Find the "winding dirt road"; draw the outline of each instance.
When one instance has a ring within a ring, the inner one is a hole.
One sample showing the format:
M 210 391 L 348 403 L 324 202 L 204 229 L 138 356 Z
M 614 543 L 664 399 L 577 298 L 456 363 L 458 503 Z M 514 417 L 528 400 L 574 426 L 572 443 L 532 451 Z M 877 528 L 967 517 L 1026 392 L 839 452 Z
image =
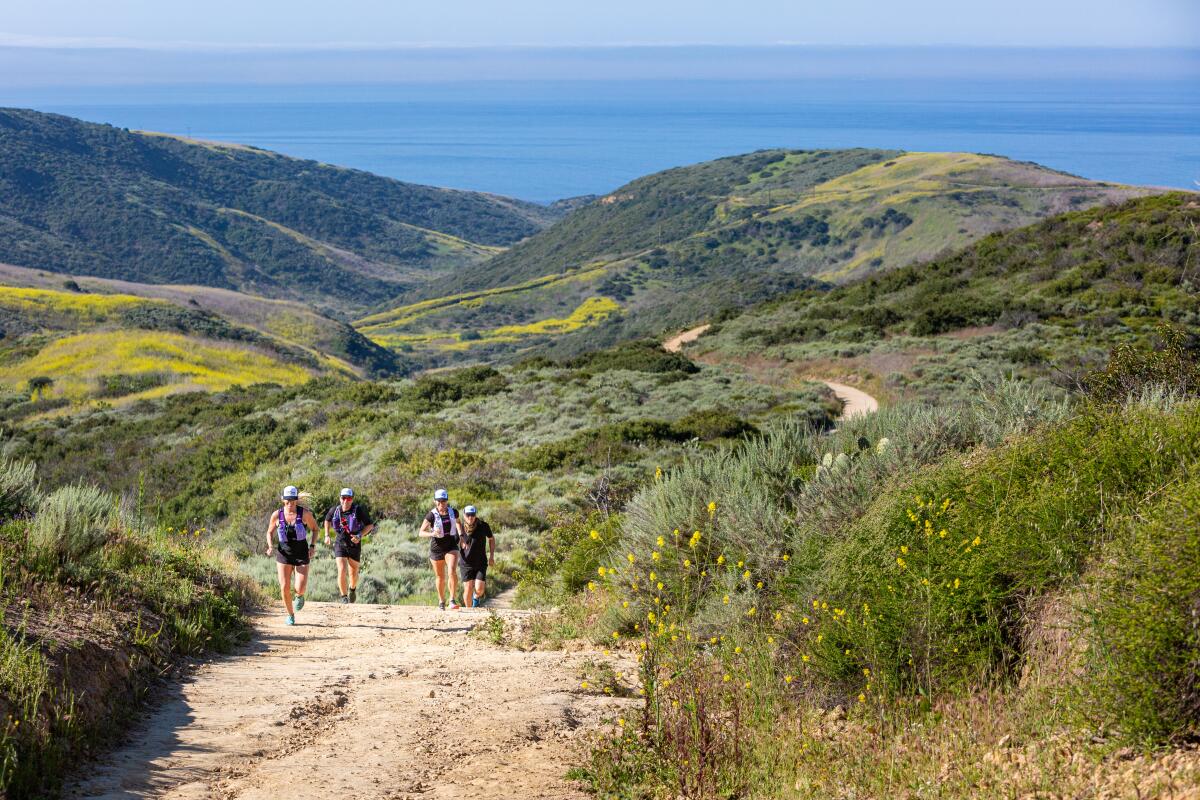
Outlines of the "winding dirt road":
M 810 380 L 822 383 L 829 387 L 844 404 L 840 419 L 848 419 L 877 411 L 879 407 L 878 401 L 870 395 L 856 388 L 844 384 L 811 377 Z M 668 352 L 679 352 L 685 344 L 695 341 L 712 326 L 705 324 L 682 332 L 675 336 L 664 341 L 662 346 Z
M 484 609 L 444 613 L 430 607 L 310 604 L 299 615 L 296 627 L 284 626 L 281 613 L 258 617 L 253 641 L 239 653 L 207 663 L 176 687 L 131 735 L 127 744 L 90 768 L 63 793 L 66 798 L 186 798 L 324 800 L 413 800 L 429 798 L 584 798 L 582 790 L 563 778 L 568 767 L 581 762 L 580 737 L 634 702 L 581 690 L 578 664 L 599 654 L 523 651 L 498 647 L 467 633 L 488 616 Z M 517 624 L 530 612 L 498 610 L 507 625 Z
M 814 378 L 812 380 L 818 381 L 828 386 L 843 403 L 843 408 L 839 419 L 849 419 L 877 411 L 879 407 L 878 401 L 870 395 L 856 388 L 840 383 Z

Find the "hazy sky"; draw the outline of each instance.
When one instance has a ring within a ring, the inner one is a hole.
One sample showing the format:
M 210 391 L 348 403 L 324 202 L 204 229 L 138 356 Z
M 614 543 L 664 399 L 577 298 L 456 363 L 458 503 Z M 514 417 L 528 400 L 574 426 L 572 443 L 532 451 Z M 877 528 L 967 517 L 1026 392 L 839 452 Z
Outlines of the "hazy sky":
M 1200 46 L 1200 0 L 739 0 L 418 0 L 202 0 L 2 0 L 0 44 L 47 46 L 132 46 L 136 47 L 286 46 L 450 45 L 456 46 L 648 44 L 972 44 L 985 45 Z

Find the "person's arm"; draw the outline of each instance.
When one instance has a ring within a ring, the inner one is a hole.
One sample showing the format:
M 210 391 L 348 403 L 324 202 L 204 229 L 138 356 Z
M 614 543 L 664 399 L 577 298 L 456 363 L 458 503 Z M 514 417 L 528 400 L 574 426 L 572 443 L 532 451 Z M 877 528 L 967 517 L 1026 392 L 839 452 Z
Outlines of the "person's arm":
M 324 537 L 326 546 L 330 546 L 331 523 L 328 515 L 327 514 L 323 521 L 324 531 Z
M 419 533 L 419 537 L 432 538 L 436 535 L 433 532 L 433 525 L 427 515 L 423 520 Z
M 488 538 L 489 557 L 489 566 L 494 566 L 495 544 L 495 539 L 494 535 L 486 537 Z
M 312 541 L 309 548 L 315 549 L 318 542 L 318 537 L 319 527 L 311 510 L 305 508 L 304 523 L 308 531 L 312 531 Z
M 274 539 L 276 524 L 275 514 L 272 514 L 269 519 L 266 531 L 267 544 L 266 553 L 268 557 L 272 555 L 274 544 Z
M 360 541 L 371 533 L 375 529 L 375 524 L 372 522 L 365 525 L 360 531 L 357 535 L 356 540 Z

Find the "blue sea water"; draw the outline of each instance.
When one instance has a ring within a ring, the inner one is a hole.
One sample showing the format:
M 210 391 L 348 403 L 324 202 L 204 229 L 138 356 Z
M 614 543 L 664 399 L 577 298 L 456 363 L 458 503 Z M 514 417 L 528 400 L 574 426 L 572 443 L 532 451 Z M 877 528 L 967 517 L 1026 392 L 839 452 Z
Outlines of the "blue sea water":
M 928 151 L 953 150 L 991 153 L 1032 161 L 1092 179 L 1195 189 L 1200 178 L 1200 82 L 1173 80 L 837 80 L 769 81 L 531 81 L 293 87 L 187 86 L 0 92 L 0 104 L 28 106 L 115 125 L 246 144 L 425 184 L 486 191 L 541 202 L 585 194 L 606 193 L 634 178 L 661 169 L 762 148 L 878 147 Z

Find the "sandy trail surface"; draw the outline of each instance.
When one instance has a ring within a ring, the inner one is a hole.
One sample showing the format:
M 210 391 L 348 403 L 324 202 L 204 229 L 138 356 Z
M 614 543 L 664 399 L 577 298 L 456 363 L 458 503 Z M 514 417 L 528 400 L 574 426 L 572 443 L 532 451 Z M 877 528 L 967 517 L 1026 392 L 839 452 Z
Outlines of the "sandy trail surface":
M 844 403 L 840 419 L 849 419 L 877 411 L 879 407 L 878 401 L 870 395 L 858 389 L 844 384 L 813 378 L 829 387 L 840 400 Z
M 848 419 L 877 411 L 880 406 L 875 398 L 859 389 L 844 384 L 811 377 L 810 380 L 825 383 L 844 404 L 840 419 Z M 679 352 L 684 345 L 697 339 L 711 327 L 708 323 L 682 332 L 675 336 L 664 341 L 662 347 L 669 352 Z
M 434 608 L 310 603 L 297 616 L 297 626 L 285 626 L 281 612 L 256 618 L 253 641 L 237 653 L 204 664 L 170 692 L 129 736 L 127 744 L 86 769 L 64 793 L 67 798 L 274 798 L 344 800 L 487 797 L 492 798 L 584 798 L 582 790 L 564 778 L 567 768 L 582 761 L 585 735 L 635 701 L 611 698 L 580 689 L 579 663 L 600 654 L 524 651 L 498 647 L 468 632 L 488 616 L 485 609 L 441 612 Z M 529 613 L 503 608 L 497 612 L 510 625 Z
M 667 340 L 663 344 L 663 348 L 668 352 L 679 352 L 685 344 L 692 342 L 699 338 L 703 333 L 709 329 L 710 324 L 705 324 L 685 331 Z

